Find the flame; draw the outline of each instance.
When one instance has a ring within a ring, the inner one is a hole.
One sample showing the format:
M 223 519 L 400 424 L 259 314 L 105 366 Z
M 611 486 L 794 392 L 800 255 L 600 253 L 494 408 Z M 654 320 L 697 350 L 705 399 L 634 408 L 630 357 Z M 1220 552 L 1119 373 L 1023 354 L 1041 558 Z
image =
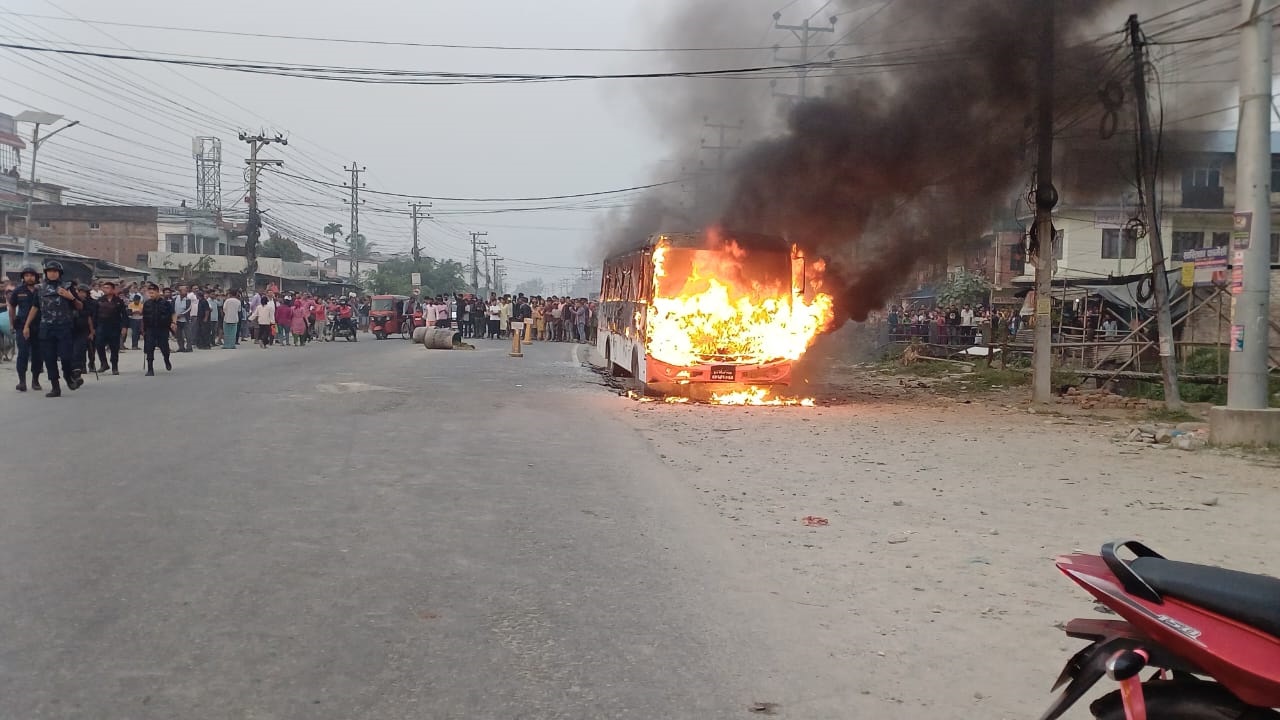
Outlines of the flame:
M 706 362 L 753 364 L 800 359 L 819 333 L 830 325 L 834 316 L 832 298 L 824 293 L 799 291 L 807 284 L 816 286 L 824 268 L 822 262 L 806 263 L 796 250 L 746 250 L 712 230 L 705 248 L 672 247 L 664 238 L 653 249 L 654 295 L 646 316 L 647 346 L 653 358 L 680 367 Z
M 791 398 L 775 396 L 769 389 L 753 386 L 743 391 L 712 395 L 711 403 L 721 405 L 746 406 L 791 406 L 816 407 L 816 401 L 811 398 Z

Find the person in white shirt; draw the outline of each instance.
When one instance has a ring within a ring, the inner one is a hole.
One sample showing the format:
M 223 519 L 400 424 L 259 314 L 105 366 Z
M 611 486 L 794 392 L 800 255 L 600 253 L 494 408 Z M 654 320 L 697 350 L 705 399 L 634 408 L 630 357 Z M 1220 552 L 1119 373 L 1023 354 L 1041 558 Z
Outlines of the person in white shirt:
M 222 312 L 224 329 L 223 340 L 223 349 L 235 349 L 239 335 L 239 318 L 242 305 L 238 290 L 231 290 L 229 295 L 222 304 Z
M 275 322 L 275 312 L 276 308 L 274 300 L 266 296 L 255 312 L 255 318 L 258 329 L 258 338 L 264 350 L 273 342 L 273 334 L 272 329 Z
M 180 352 L 192 352 L 197 343 L 199 323 L 199 299 L 194 290 L 188 290 L 185 296 L 186 306 L 186 322 L 179 329 L 185 333 L 185 349 Z

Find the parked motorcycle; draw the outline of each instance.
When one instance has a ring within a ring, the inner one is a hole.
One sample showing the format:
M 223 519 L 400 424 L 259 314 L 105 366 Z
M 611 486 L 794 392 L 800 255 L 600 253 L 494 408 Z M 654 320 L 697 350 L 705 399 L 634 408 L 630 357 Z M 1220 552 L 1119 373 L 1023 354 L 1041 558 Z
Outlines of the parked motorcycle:
M 1099 555 L 1076 553 L 1057 558 L 1058 568 L 1122 620 L 1074 619 L 1065 626 L 1067 635 L 1092 642 L 1069 660 L 1053 689 L 1067 686 L 1040 720 L 1057 720 L 1105 675 L 1120 688 L 1090 704 L 1090 712 L 1100 720 L 1280 720 L 1280 665 L 1280 579 L 1167 559 L 1136 540 L 1104 544 Z M 1119 557 L 1122 550 L 1135 557 L 1128 560 Z M 1145 683 L 1140 675 L 1152 671 Z

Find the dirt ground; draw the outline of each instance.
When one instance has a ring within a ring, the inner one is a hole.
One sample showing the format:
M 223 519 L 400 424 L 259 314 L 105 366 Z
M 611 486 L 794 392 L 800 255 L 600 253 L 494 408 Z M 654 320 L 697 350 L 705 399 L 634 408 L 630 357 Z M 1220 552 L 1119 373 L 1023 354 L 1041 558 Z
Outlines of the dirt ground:
M 1066 637 L 1054 626 L 1073 617 L 1095 617 L 1089 597 L 1054 569 L 1052 557 L 1077 549 L 1095 551 L 1106 540 L 1135 537 L 1173 558 L 1280 575 L 1272 525 L 1280 510 L 1275 457 L 1140 447 L 1121 438 L 1137 420 L 1027 411 L 1023 389 L 998 395 L 943 397 L 864 367 L 846 366 L 810 386 L 823 404 L 816 408 L 731 408 L 618 400 L 622 412 L 677 474 L 697 489 L 733 539 L 797 605 L 796 623 L 814 624 L 835 663 L 847 663 L 850 685 L 883 709 L 880 718 L 1035 718 L 1049 705 L 1051 684 L 1067 658 L 1084 643 Z M 805 516 L 826 518 L 827 526 L 806 527 Z M 1068 717 L 1088 718 L 1085 703 Z

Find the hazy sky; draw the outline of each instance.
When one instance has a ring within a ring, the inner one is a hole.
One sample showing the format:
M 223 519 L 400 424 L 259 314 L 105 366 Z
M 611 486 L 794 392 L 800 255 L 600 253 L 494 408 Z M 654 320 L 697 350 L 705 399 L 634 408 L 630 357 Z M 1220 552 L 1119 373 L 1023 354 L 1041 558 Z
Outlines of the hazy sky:
M 636 186 L 681 175 L 677 151 L 696 158 L 703 110 L 696 107 L 710 80 L 597 80 L 552 83 L 444 86 L 362 85 L 0 49 L 0 111 L 47 110 L 83 122 L 42 147 L 39 176 L 82 193 L 69 200 L 173 205 L 195 199 L 191 137 L 209 134 L 223 139 L 223 204 L 243 209 L 245 144 L 236 139 L 237 129 L 286 133 L 291 144 L 268 153 L 285 161 L 285 172 L 339 185 L 348 179 L 341 168 L 355 161 L 367 168 L 367 189 L 437 197 L 500 198 L 567 195 Z M 773 9 L 785 9 L 784 22 L 839 14 L 842 32 L 875 15 L 883 0 L 547 0 L 494 0 L 482 5 L 434 0 L 365 0 L 357 5 L 304 0 L 6 0 L 0 8 L 0 41 L 109 52 L 173 53 L 245 60 L 459 72 L 606 73 L 699 69 L 775 62 L 769 50 L 744 53 L 553 52 L 537 50 L 447 49 L 256 38 L 96 24 L 92 21 L 381 41 L 536 47 L 651 48 L 676 44 L 766 46 L 795 40 L 771 28 Z M 421 225 L 425 253 L 468 261 L 470 230 L 485 231 L 507 261 L 511 284 L 539 276 L 552 284 L 590 262 L 606 212 L 636 199 L 635 193 L 581 200 L 500 202 L 435 201 L 435 219 Z M 1232 106 L 1234 62 L 1214 61 L 1199 44 L 1160 48 L 1165 102 L 1175 113 Z M 330 221 L 350 226 L 343 190 L 271 174 L 262 179 L 261 203 L 274 223 L 303 230 L 315 239 Z M 404 251 L 411 245 L 406 199 L 366 193 L 360 230 L 383 251 Z M 741 102 L 720 93 L 717 107 L 745 117 L 716 118 L 747 123 L 748 140 L 777 126 L 765 80 L 737 80 Z M 1230 2 L 1201 0 L 1184 35 L 1231 23 Z M 1117 29 L 1130 8 L 1149 16 L 1170 8 L 1173 0 L 1118 0 L 1105 28 Z M 840 49 L 851 54 L 891 29 L 871 24 Z M 1211 82 L 1185 76 L 1185 69 L 1214 64 Z M 1234 124 L 1232 114 L 1212 114 L 1204 120 L 1215 125 Z M 483 212 L 546 206 L 556 209 L 518 212 Z M 1176 27 L 1177 13 L 1161 22 Z
M 83 122 L 41 148 L 40 177 L 116 201 L 173 205 L 194 198 L 190 137 L 211 134 L 223 138 L 223 193 L 229 205 L 242 201 L 244 144 L 235 139 L 236 128 L 285 132 L 291 143 L 270 153 L 284 160 L 286 172 L 337 183 L 347 180 L 341 166 L 355 160 L 368 168 L 367 188 L 410 194 L 482 198 L 562 195 L 642 185 L 665 170 L 658 165 L 664 146 L 635 95 L 641 80 L 442 87 L 357 85 L 4 50 L 0 56 L 0 108 L 12 114 L 29 107 L 60 113 Z M 96 25 L 32 15 L 251 32 L 430 43 L 537 46 L 642 47 L 656 43 L 650 28 L 662 4 L 646 0 L 549 0 L 538 3 L 501 0 L 479 7 L 467 3 L 405 0 L 366 0 L 358 5 L 295 0 L 198 2 L 137 0 L 10 0 L 0 12 L 0 34 L 6 42 L 40 42 L 61 47 L 78 45 L 242 59 L 475 72 L 548 72 L 599 73 L 668 68 L 671 59 L 659 54 L 428 49 L 262 39 Z M 423 223 L 425 251 L 465 261 L 469 245 L 464 230 L 484 230 L 506 258 L 512 279 L 560 279 L 585 262 L 602 211 L 575 207 L 555 211 L 457 214 L 484 208 L 561 205 L 557 202 L 471 203 L 438 201 L 433 211 L 444 224 Z M 317 235 L 327 222 L 349 223 L 342 191 L 279 177 L 263 177 L 261 205 L 276 215 Z M 409 218 L 386 211 L 405 212 L 407 199 L 367 194 L 360 230 L 383 250 L 405 250 L 410 244 Z M 592 202 L 597 206 L 625 203 L 625 196 Z

